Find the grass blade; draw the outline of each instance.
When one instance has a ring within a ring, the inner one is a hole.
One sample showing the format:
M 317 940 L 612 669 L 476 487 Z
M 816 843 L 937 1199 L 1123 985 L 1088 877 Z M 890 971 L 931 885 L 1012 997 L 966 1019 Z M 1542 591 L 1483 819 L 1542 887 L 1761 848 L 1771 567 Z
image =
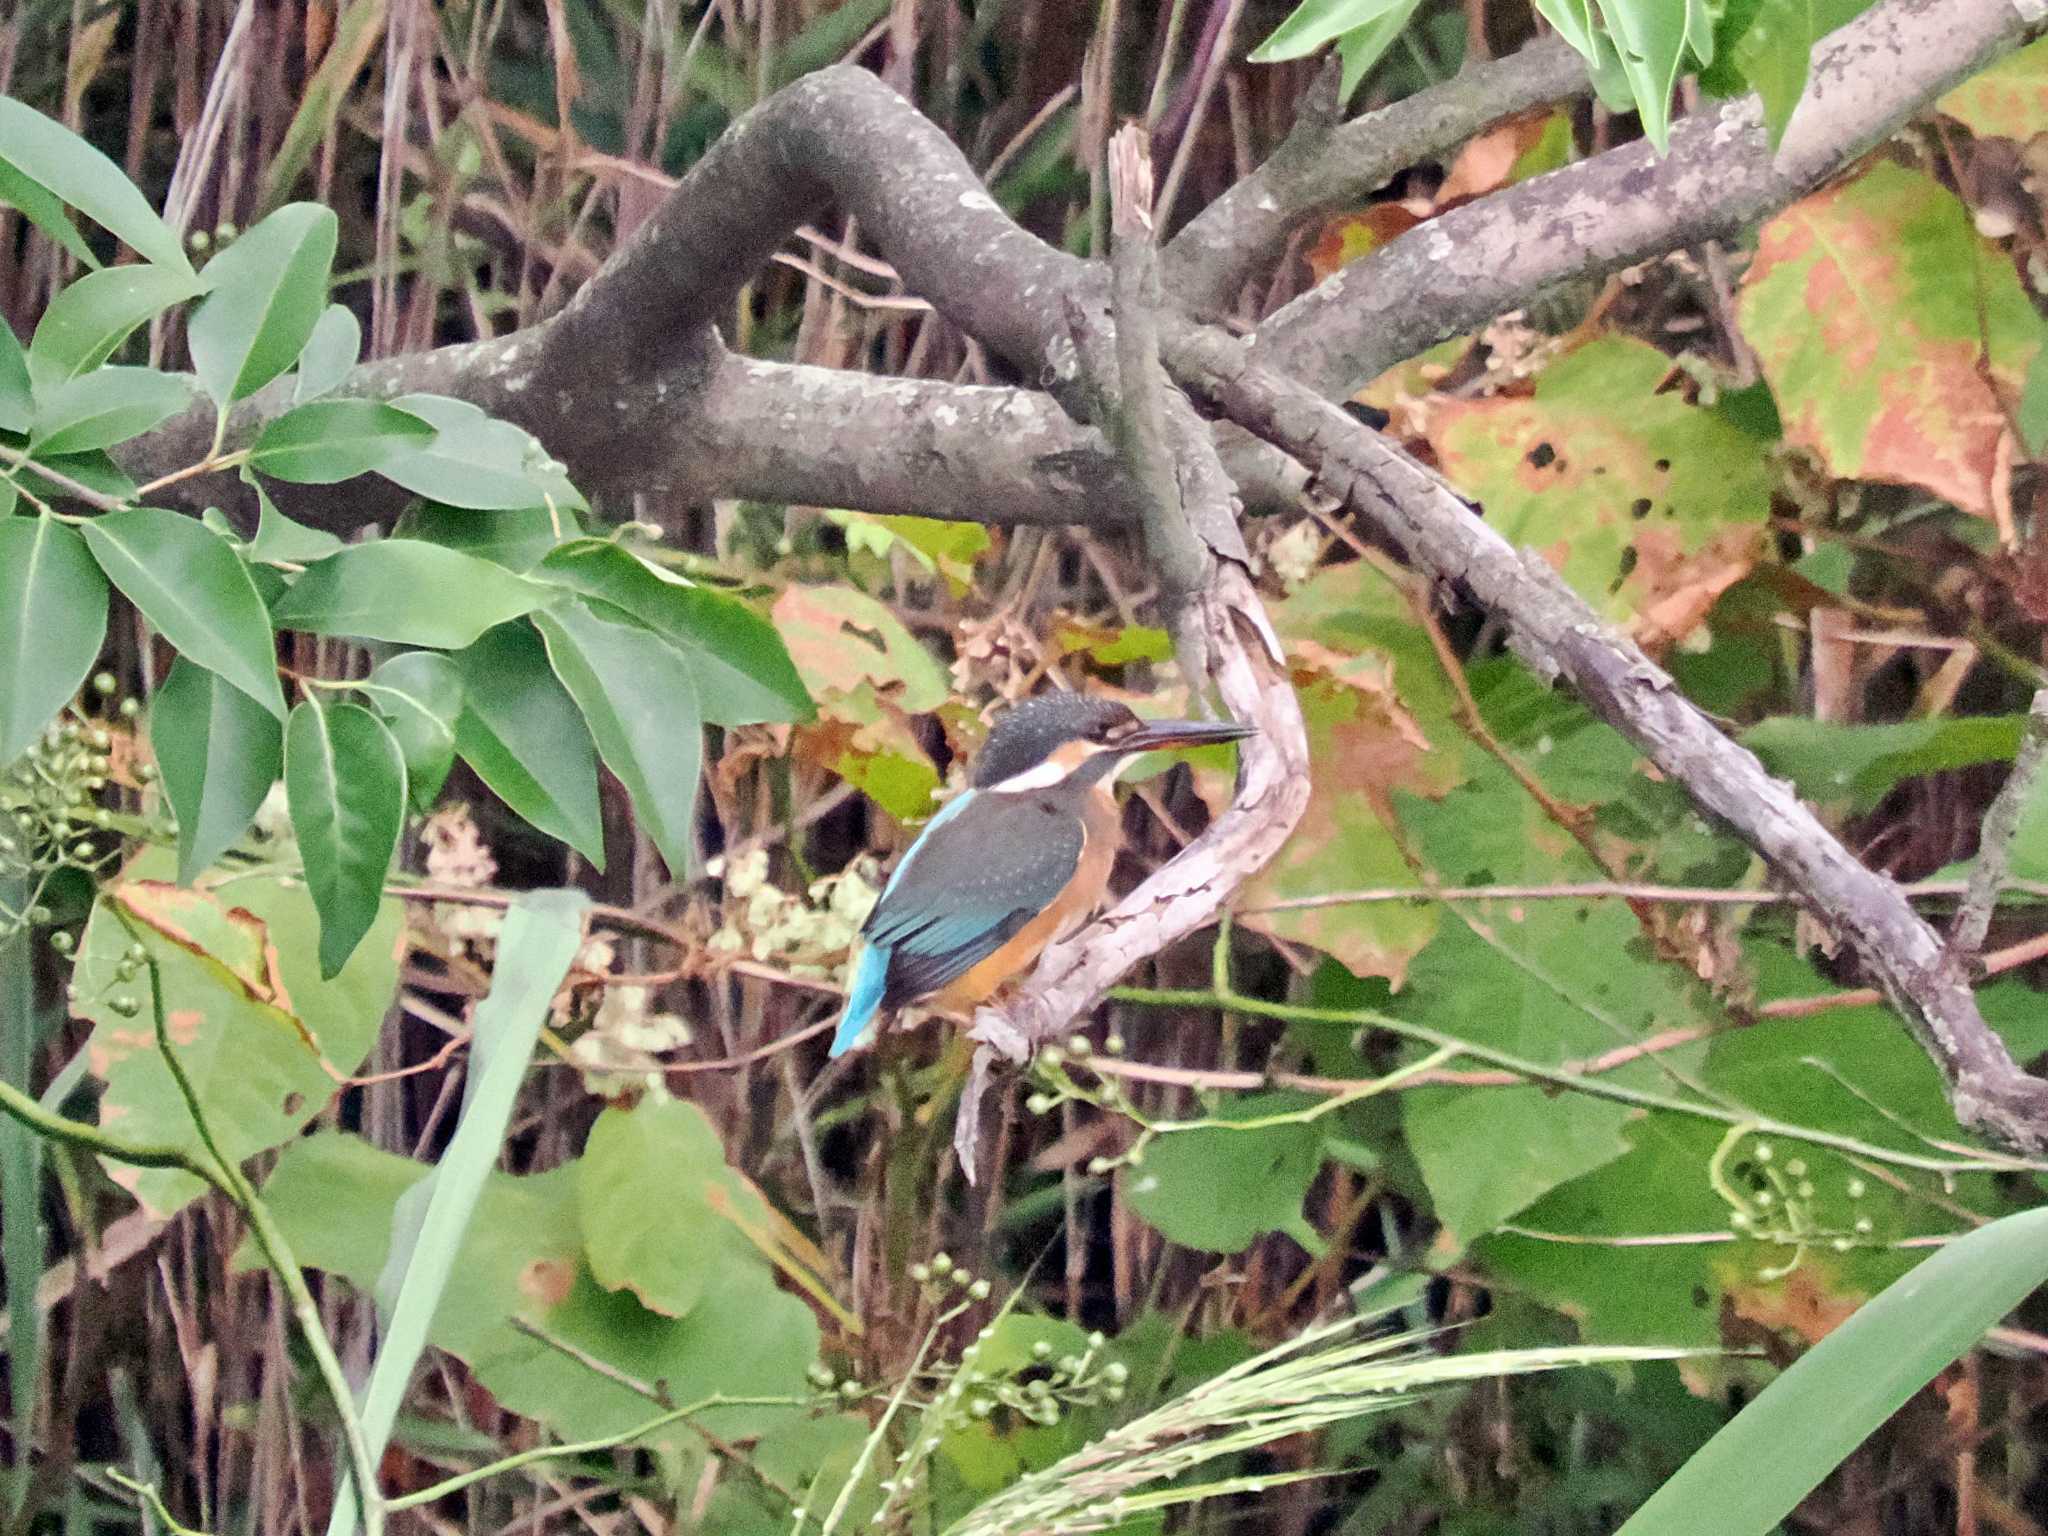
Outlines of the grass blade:
M 579 891 L 553 890 L 527 893 L 510 909 L 499 939 L 497 967 L 489 994 L 477 1009 L 469 1072 L 456 1131 L 434 1172 L 407 1192 L 394 1214 L 394 1243 L 376 1292 L 385 1323 L 383 1342 L 360 1402 L 363 1427 L 373 1460 L 382 1455 L 486 1178 L 497 1161 L 508 1122 L 549 1005 L 580 946 L 587 898 Z M 346 1482 L 338 1489 L 328 1536 L 348 1536 L 361 1518 L 354 1487 Z
M 1780 1376 L 1708 1442 L 1626 1522 L 1619 1536 L 1671 1536 L 1700 1530 L 1700 1510 L 1713 1510 L 1716 1536 L 1764 1536 L 1906 1401 L 2048 1277 L 2048 1208 L 2002 1218 L 1948 1245 L 1867 1303 Z

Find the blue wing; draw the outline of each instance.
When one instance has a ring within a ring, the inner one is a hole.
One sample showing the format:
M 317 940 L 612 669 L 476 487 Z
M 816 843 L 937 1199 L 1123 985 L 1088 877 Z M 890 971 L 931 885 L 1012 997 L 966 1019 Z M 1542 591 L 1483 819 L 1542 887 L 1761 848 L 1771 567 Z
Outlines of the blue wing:
M 1087 838 L 1080 817 L 1051 800 L 1033 795 L 972 791 L 950 804 L 911 846 L 862 930 L 872 950 L 888 951 L 887 974 L 881 1007 L 894 1007 L 934 994 L 992 953 L 1055 900 L 1073 878 Z

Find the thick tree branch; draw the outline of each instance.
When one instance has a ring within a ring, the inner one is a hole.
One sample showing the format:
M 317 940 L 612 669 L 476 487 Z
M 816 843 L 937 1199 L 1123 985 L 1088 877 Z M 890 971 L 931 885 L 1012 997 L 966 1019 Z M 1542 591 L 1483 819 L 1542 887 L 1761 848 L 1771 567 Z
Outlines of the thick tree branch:
M 1293 132 L 1272 156 L 1188 223 L 1161 252 L 1165 284 L 1184 308 L 1202 318 L 1228 309 L 1244 284 L 1267 273 L 1278 262 L 1291 236 L 1309 220 L 1358 205 L 1402 169 L 1448 152 L 1488 124 L 1531 108 L 1583 93 L 1588 83 L 1583 59 L 1559 39 L 1540 40 L 1506 59 L 1475 65 L 1443 84 L 1343 123 L 1337 122 L 1336 74 L 1327 75 L 1301 105 Z
M 1884 0 L 1816 47 L 1808 88 L 1776 153 L 1771 152 L 1753 96 L 1677 124 L 1667 156 L 1638 141 L 1443 214 L 1344 269 L 1272 316 L 1259 330 L 1257 359 L 1332 398 L 1344 397 L 1395 364 L 1448 337 L 1465 334 L 1573 279 L 1603 274 L 1707 240 L 1732 235 L 1781 208 L 1852 163 L 1943 92 L 2039 31 L 2048 14 L 2029 0 Z

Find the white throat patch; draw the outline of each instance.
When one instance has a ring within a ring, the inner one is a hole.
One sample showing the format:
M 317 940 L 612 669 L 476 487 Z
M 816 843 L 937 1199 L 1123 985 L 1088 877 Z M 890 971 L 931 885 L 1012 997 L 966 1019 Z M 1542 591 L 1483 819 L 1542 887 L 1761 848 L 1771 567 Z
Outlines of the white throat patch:
M 1072 770 L 1055 759 L 1049 758 L 1030 768 L 988 787 L 991 791 L 1001 793 L 1020 793 L 1053 787 L 1063 782 Z

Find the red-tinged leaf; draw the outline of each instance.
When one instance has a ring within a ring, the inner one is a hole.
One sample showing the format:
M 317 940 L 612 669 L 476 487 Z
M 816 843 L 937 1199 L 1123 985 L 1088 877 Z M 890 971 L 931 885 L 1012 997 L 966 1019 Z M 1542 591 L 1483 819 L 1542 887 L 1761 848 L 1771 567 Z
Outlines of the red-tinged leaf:
M 1420 224 L 1427 215 L 1401 203 L 1391 201 L 1329 219 L 1306 255 L 1314 278 L 1320 282 L 1345 265 L 1360 258 Z
M 1772 483 L 1766 444 L 1711 411 L 1688 404 L 1677 391 L 1659 392 L 1672 366 L 1663 353 L 1634 339 L 1606 338 L 1587 344 L 1545 368 L 1533 395 L 1433 401 L 1428 416 L 1430 441 L 1451 481 L 1482 504 L 1487 521 L 1513 544 L 1537 548 L 1604 617 L 1628 623 L 1639 641 L 1654 650 L 1684 637 L 1699 623 L 1717 595 L 1749 571 L 1761 546 Z
M 1396 902 L 1261 911 L 1277 902 L 1372 887 L 1408 887 L 1418 884 L 1394 832 L 1393 791 L 1440 796 L 1461 779 L 1461 736 L 1450 723 L 1451 693 L 1409 606 L 1380 575 L 1359 563 L 1321 570 L 1272 611 L 1287 645 L 1315 765 L 1308 811 L 1281 853 L 1242 890 L 1239 920 L 1255 930 L 1322 950 L 1360 976 L 1385 977 L 1400 986 L 1409 963 L 1438 930 L 1439 910 L 1423 903 Z
M 2002 136 L 2023 142 L 2048 129 L 2048 40 L 2043 40 L 2012 53 L 1963 83 L 1938 102 L 1939 110 L 1965 124 L 1976 136 Z
M 2041 330 L 2008 261 L 1979 240 L 1961 203 L 1931 179 L 1885 162 L 1855 180 L 1807 198 L 1766 224 L 1739 303 L 1743 328 L 1776 395 L 1788 441 L 1810 448 L 1836 476 L 1919 486 L 1977 515 L 1990 516 L 1999 438 L 2007 423 L 1999 397 L 2016 401 Z

